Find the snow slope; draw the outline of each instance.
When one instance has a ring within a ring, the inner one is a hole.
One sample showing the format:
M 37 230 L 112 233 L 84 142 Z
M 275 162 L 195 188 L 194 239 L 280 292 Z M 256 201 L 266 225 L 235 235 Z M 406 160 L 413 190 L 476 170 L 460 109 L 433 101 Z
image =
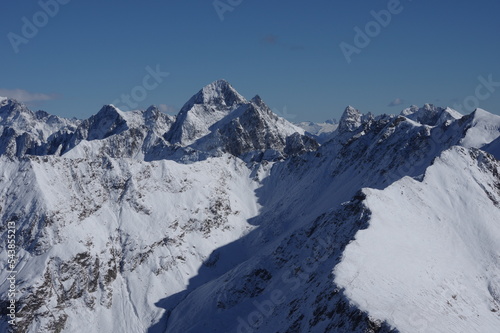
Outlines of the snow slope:
M 500 136 L 500 116 L 495 115 L 481 109 L 477 109 L 469 116 L 468 125 L 469 126 L 466 136 L 462 139 L 461 144 L 466 147 L 482 147 L 491 142 Z
M 250 170 L 240 161 L 230 156 L 188 165 L 167 161 L 145 163 L 140 161 L 106 159 L 104 168 L 93 160 L 50 157 L 32 157 L 19 164 L 2 159 L 3 173 L 0 189 L 2 195 L 3 219 L 14 220 L 19 227 L 18 244 L 23 248 L 19 253 L 18 275 L 22 320 L 19 324 L 21 331 L 54 331 L 59 325 L 69 332 L 80 332 L 81 316 L 94 318 L 85 324 L 85 330 L 94 332 L 131 331 L 144 331 L 161 317 L 163 310 L 155 305 L 161 297 L 181 291 L 213 250 L 239 238 L 253 228 L 246 222 L 259 211 L 254 192 L 258 185 L 250 178 Z M 23 184 L 28 184 L 31 188 L 27 197 Z M 6 272 L 2 271 L 0 277 L 4 282 Z M 2 251 L 2 261 L 7 259 Z
M 377 310 L 385 308 L 377 303 L 364 307 L 353 301 L 350 289 L 336 283 L 337 267 L 341 267 L 345 248 L 350 249 L 351 243 L 360 230 L 371 230 L 371 212 L 366 195 L 355 190 L 368 187 L 382 190 L 407 175 L 420 179 L 433 160 L 466 134 L 460 124 L 455 127 L 450 123 L 431 126 L 413 121 L 404 117 L 370 117 L 353 114 L 360 122 L 346 128 L 342 134 L 316 151 L 276 164 L 258 192 L 263 206 L 259 216 L 253 219 L 259 227 L 244 238 L 217 250 L 217 257 L 221 258 L 235 247 L 253 255 L 240 255 L 240 264 L 207 283 L 189 292 L 189 296 L 177 305 L 168 318 L 167 332 L 209 332 L 248 331 L 263 332 L 286 331 L 321 332 L 384 332 L 404 330 L 410 325 L 410 332 L 416 331 L 423 325 L 420 313 L 408 308 L 394 315 L 398 322 L 396 326 L 390 317 L 383 317 Z M 470 158 L 479 162 L 468 165 L 474 173 L 483 174 L 484 179 L 496 179 L 495 170 L 488 166 L 478 171 L 473 168 L 493 163 L 481 161 L 481 153 Z M 492 218 L 500 216 L 494 202 L 488 199 L 482 203 L 487 206 Z M 373 299 L 391 302 L 392 290 L 384 290 L 384 293 L 376 294 Z M 384 253 L 384 259 L 372 258 L 373 264 L 390 262 L 392 254 Z M 438 304 L 446 302 L 446 295 L 432 294 L 432 300 Z M 445 321 L 435 329 L 445 328 L 453 331 L 457 326 Z M 480 331 L 482 327 L 468 316 L 469 327 Z M 490 323 L 483 328 L 488 329 L 498 324 L 498 318 L 490 316 Z M 424 332 L 434 332 L 432 324 L 425 324 Z M 426 262 L 418 261 L 418 269 L 427 270 Z M 488 275 L 488 268 L 482 267 L 476 271 Z M 382 207 L 384 212 L 392 212 L 388 203 Z M 490 181 L 487 191 L 493 191 L 495 183 Z M 456 167 L 456 176 L 463 172 L 463 167 Z M 206 272 L 202 269 L 197 276 L 205 276 Z M 284 298 L 272 298 L 283 293 Z M 422 204 L 421 209 L 427 211 L 428 207 Z M 428 213 L 433 217 L 434 212 L 429 209 Z M 484 193 L 478 200 L 486 199 Z M 498 235 L 497 229 L 490 231 Z M 441 281 L 446 288 L 447 281 Z M 360 260 L 364 257 L 353 255 Z
M 475 332 L 480 333 L 497 332 L 500 325 L 500 257 L 500 163 L 480 151 L 454 147 L 443 153 L 427 171 L 422 181 L 406 177 L 383 190 L 365 189 L 367 208 L 371 211 L 370 226 L 356 234 L 354 241 L 347 246 L 340 264 L 335 267 L 335 282 L 346 290 L 346 295 L 358 306 L 374 317 L 386 321 L 402 332 Z

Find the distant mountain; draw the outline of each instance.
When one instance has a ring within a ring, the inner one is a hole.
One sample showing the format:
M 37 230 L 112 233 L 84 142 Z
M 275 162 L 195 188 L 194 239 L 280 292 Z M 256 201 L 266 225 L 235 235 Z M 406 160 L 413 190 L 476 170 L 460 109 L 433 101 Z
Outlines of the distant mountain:
M 421 124 L 432 126 L 435 126 L 445 124 L 449 124 L 455 120 L 459 119 L 463 116 L 460 113 L 450 108 L 445 108 L 437 107 L 431 104 L 425 104 L 424 107 L 420 108 L 416 106 L 412 106 L 409 108 L 402 111 L 401 114 L 402 115 Z
M 14 224 L 16 232 L 17 331 L 22 332 L 456 332 L 495 333 L 500 325 L 500 142 L 500 116 L 478 109 L 468 115 L 432 105 L 413 106 L 396 115 L 367 115 L 349 105 L 338 122 L 293 124 L 275 115 L 259 96 L 246 100 L 227 82 L 219 79 L 203 88 L 186 103 L 176 117 L 166 115 L 153 106 L 145 110 L 124 112 L 109 104 L 87 120 L 65 119 L 41 111 L 33 112 L 16 100 L 0 98 L 0 237 L 5 243 Z M 0 271 L 1 332 L 8 330 L 9 293 L 8 270 Z M 8 261 L 7 247 L 0 248 L 0 263 L 6 268 Z
M 301 122 L 294 124 L 297 126 L 305 130 L 309 136 L 313 137 L 319 143 L 324 143 L 338 127 L 338 123 L 335 119 L 331 119 L 326 121 L 322 123 L 306 122 Z
M 24 105 L 12 99 L 0 99 L 0 154 L 4 155 L 21 157 L 25 154 L 47 153 L 40 146 L 57 139 L 58 135 L 63 135 L 66 133 L 75 131 L 81 121 L 74 119 L 70 120 L 49 114 L 43 111 L 32 112 Z

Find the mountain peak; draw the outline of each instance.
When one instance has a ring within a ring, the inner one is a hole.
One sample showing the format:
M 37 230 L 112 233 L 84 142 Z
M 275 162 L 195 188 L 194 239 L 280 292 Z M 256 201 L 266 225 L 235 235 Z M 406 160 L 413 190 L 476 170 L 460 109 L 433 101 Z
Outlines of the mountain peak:
M 255 95 L 250 101 L 250 103 L 256 106 L 263 111 L 269 113 L 273 113 L 273 112 L 269 107 L 261 98 L 259 95 Z
M 260 96 L 258 94 L 254 96 L 250 101 L 255 104 L 260 105 L 264 103 Z
M 339 122 L 339 130 L 342 131 L 352 131 L 359 127 L 361 124 L 362 116 L 361 112 L 353 107 L 349 105 L 350 106 L 347 106 L 342 115 Z
M 195 95 L 188 101 L 181 111 L 186 109 L 190 109 L 193 105 L 198 104 L 215 105 L 221 107 L 233 107 L 234 105 L 241 104 L 247 102 L 245 98 L 236 91 L 226 80 L 221 79 L 213 82 L 209 84 L 204 87 Z
M 9 105 L 12 107 L 15 106 L 21 106 L 27 109 L 23 103 L 15 99 L 7 97 L 0 97 L 0 107 L 3 107 Z
M 3 99 L 0 98 L 0 121 L 5 122 L 11 122 L 20 117 L 24 119 L 27 117 L 32 118 L 34 117 L 34 113 L 30 110 L 22 103 L 14 99 L 10 98 L 6 98 L 2 97 Z
M 473 117 L 474 118 L 478 119 L 481 118 L 481 119 L 486 118 L 492 118 L 499 117 L 485 110 L 480 108 L 476 108 L 471 114 Z
M 242 96 L 225 80 L 217 80 L 204 87 L 187 102 L 180 111 L 173 126 L 166 135 L 166 139 L 172 143 L 181 143 L 186 145 L 192 143 L 196 140 L 209 133 L 209 127 L 223 118 L 243 104 L 247 104 L 249 102 Z
M 460 119 L 462 116 L 460 113 L 450 108 L 446 108 L 438 107 L 432 104 L 427 103 L 421 108 L 413 105 L 408 108 L 401 111 L 401 115 L 406 117 L 421 124 L 431 126 L 435 126 L 440 125 L 444 123 L 448 123 L 456 119 Z
M 420 109 L 417 105 L 412 105 L 408 108 L 406 108 L 402 110 L 400 114 L 404 116 L 408 116 L 415 113 L 416 112 Z
M 230 83 L 227 80 L 223 79 L 218 79 L 207 85 L 208 86 L 223 86 L 230 87 Z
M 11 108 L 14 106 L 21 106 L 25 109 L 27 109 L 23 103 L 13 98 L 7 97 L 1 97 L 0 95 L 0 108 L 2 108 L 10 104 Z
M 152 105 L 148 107 L 145 111 L 147 113 L 152 113 L 161 112 L 159 108 L 155 105 Z
M 428 103 L 425 103 L 423 107 L 423 109 L 429 111 L 433 111 L 439 109 L 441 109 L 437 107 L 432 104 Z
M 102 139 L 112 135 L 120 133 L 127 129 L 127 123 L 121 111 L 113 105 L 104 105 L 99 112 L 95 115 L 90 117 L 88 121 L 88 135 L 87 139 L 90 140 Z
M 107 104 L 102 107 L 96 115 L 121 115 L 122 111 L 121 111 L 115 106 L 111 104 Z

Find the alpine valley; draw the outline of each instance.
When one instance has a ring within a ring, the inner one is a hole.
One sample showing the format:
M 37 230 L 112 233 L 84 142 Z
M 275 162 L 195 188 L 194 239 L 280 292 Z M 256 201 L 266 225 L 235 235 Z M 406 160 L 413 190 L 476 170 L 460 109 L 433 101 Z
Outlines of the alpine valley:
M 40 111 L 34 112 L 14 99 L 0 98 L 0 307 L 0 331 L 34 332 L 147 332 L 151 333 L 270 332 L 437 332 L 498 333 L 500 326 L 500 117 L 479 108 L 467 115 L 433 105 L 413 106 L 396 115 L 365 115 L 349 105 L 338 122 L 293 124 L 273 113 L 259 96 L 246 100 L 224 79 L 209 84 L 191 98 L 174 118 L 154 108 L 124 112 L 109 104 L 86 120 L 66 119 Z M 16 235 L 15 272 L 16 327 L 9 324 L 9 255 L 7 243 L 13 227 Z

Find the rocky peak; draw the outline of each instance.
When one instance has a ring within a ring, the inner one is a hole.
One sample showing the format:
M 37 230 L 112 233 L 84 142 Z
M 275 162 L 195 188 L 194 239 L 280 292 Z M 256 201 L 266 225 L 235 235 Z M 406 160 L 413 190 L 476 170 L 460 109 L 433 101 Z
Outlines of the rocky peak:
M 358 110 L 351 106 L 347 106 L 342 115 L 340 119 L 338 129 L 342 132 L 349 132 L 353 131 L 358 128 L 361 124 L 362 120 L 362 115 Z
M 203 88 L 188 101 L 182 108 L 178 115 L 174 124 L 170 130 L 164 137 L 173 144 L 189 145 L 210 132 L 209 128 L 214 124 L 222 119 L 240 106 L 249 102 L 243 97 L 225 80 L 217 80 Z
M 97 114 L 89 118 L 86 125 L 88 125 L 88 135 L 87 139 L 90 140 L 102 139 L 112 135 L 117 134 L 122 132 L 128 128 L 127 123 L 121 111 L 112 105 L 104 105 L 101 109 Z
M 14 99 L 9 98 L 0 99 L 0 124 L 7 125 L 14 121 L 18 120 L 20 118 L 26 119 L 29 118 L 33 118 L 34 115 L 32 111 L 27 108 L 24 104 Z
M 462 115 L 453 109 L 447 108 L 438 107 L 428 103 L 421 108 L 416 107 L 418 106 L 413 105 L 409 108 L 403 110 L 400 114 L 406 117 L 421 124 L 431 126 L 435 126 L 443 124 L 456 119 L 460 119 Z
M 158 107 L 152 105 L 144 111 L 142 115 L 144 119 L 144 124 L 148 129 L 163 130 L 163 135 L 174 122 L 176 118 L 162 112 Z
M 247 102 L 245 98 L 238 93 L 226 80 L 217 80 L 207 85 L 203 88 L 188 101 L 184 106 L 181 111 L 183 110 L 192 108 L 193 105 L 197 104 L 214 105 L 220 107 L 230 107 Z
M 267 108 L 267 106 L 264 102 L 259 95 L 255 95 L 250 101 L 252 103 L 260 107 L 266 106 Z

